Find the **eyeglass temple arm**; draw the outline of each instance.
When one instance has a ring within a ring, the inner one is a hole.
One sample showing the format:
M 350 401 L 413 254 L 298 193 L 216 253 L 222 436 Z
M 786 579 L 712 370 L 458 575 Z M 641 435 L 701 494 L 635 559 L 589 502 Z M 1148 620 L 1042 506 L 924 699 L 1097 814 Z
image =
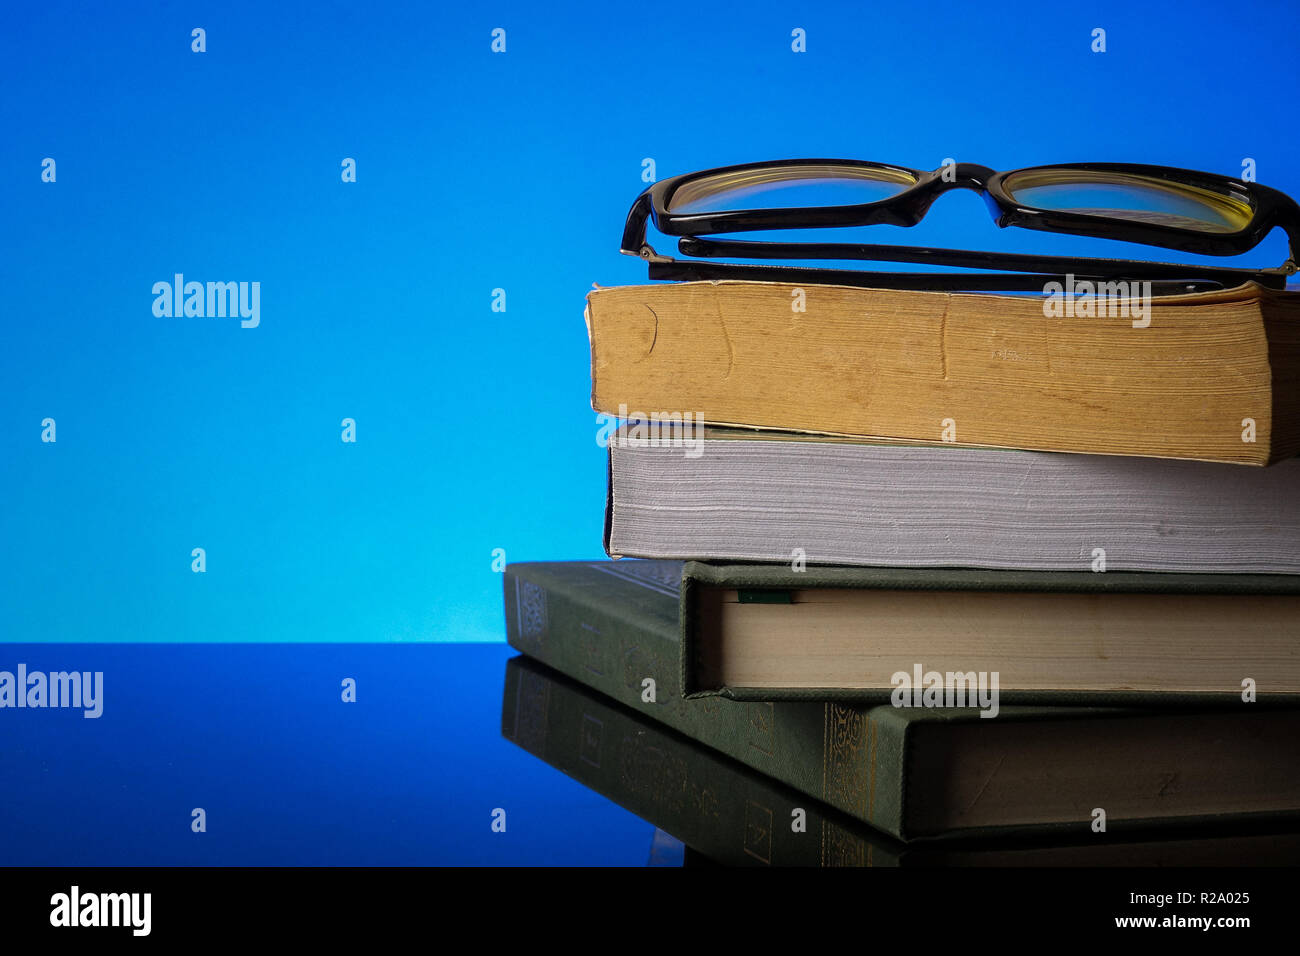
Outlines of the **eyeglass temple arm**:
M 997 269 L 1024 272 L 1085 272 L 1134 278 L 1216 278 L 1238 283 L 1249 278 L 1274 271 L 1191 265 L 1119 259 L 1051 256 L 872 244 L 790 243 L 684 237 L 678 243 L 682 254 L 705 258 L 734 257 L 764 259 L 824 259 L 924 263 L 960 268 Z
M 643 249 L 650 249 L 646 244 L 646 224 L 652 208 L 649 188 L 637 198 L 629 212 L 626 222 L 620 249 L 622 253 L 635 256 L 644 256 Z
M 905 273 L 790 266 L 720 263 L 704 260 L 680 260 L 656 256 L 648 260 L 649 279 L 681 281 L 702 280 L 745 280 L 845 285 L 868 288 L 956 292 L 996 291 L 1045 292 L 1049 283 L 1067 284 L 1070 277 L 1065 274 L 1020 273 Z M 1150 281 L 1152 295 L 1164 295 L 1217 290 L 1226 287 L 1222 282 L 1204 278 L 1187 279 L 1155 278 Z M 1109 277 L 1092 274 L 1072 274 L 1075 281 L 1105 282 Z M 1275 275 L 1263 283 L 1276 288 L 1282 288 L 1283 278 Z M 1239 279 L 1234 279 L 1228 286 L 1241 284 Z

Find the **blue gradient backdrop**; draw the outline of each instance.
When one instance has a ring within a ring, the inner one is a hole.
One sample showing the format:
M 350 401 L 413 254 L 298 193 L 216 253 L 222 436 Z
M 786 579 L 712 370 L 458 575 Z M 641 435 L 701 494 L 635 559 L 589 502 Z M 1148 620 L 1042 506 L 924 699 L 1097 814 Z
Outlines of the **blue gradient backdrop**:
M 592 285 L 644 282 L 644 265 L 616 254 L 622 222 L 651 157 L 660 177 L 731 162 L 798 156 L 854 156 L 934 169 L 948 157 L 1002 168 L 1079 159 L 1165 163 L 1238 175 L 1249 156 L 1261 181 L 1300 196 L 1300 140 L 1288 116 L 1296 86 L 1293 4 L 823 4 L 384 4 L 316 3 L 21 4 L 7 7 L 0 35 L 0 316 L 0 669 L 105 671 L 105 716 L 91 722 L 68 710 L 0 712 L 0 863 L 643 862 L 652 829 L 498 738 L 503 647 L 391 647 L 391 642 L 498 642 L 504 637 L 494 548 L 513 561 L 600 557 L 605 471 L 591 410 L 583 298 Z M 919 228 L 877 230 L 882 241 L 1057 253 L 1127 254 L 1087 240 L 995 229 L 975 195 L 947 195 Z M 179 272 L 193 280 L 261 282 L 261 325 L 243 330 L 235 319 L 155 318 L 152 285 Z M 511 837 L 495 840 L 487 825 L 491 807 L 511 807 Z M 1271 267 L 1286 257 L 1277 235 L 1245 260 Z M 189 833 L 192 806 L 210 809 L 210 834 Z M 339 703 L 339 679 L 358 677 L 359 703 Z M 356 419 L 357 443 L 340 441 L 341 419 Z M 1107 30 L 1107 53 L 1090 52 L 1093 28 Z M 340 182 L 343 158 L 356 159 L 358 182 Z M 207 52 L 191 52 L 192 28 L 206 29 Z M 495 27 L 508 31 L 504 55 L 489 50 Z M 207 573 L 191 573 L 194 547 L 206 549 Z M 806 30 L 807 53 L 790 51 L 792 29 Z M 44 418 L 57 420 L 57 443 L 40 441 Z M 57 161 L 57 182 L 41 182 L 44 158 Z M 492 289 L 506 289 L 506 312 L 492 312 Z
M 49 3 L 11 8 L 0 41 L 0 187 L 5 347 L 0 352 L 0 627 L 9 641 L 459 641 L 503 638 L 494 547 L 514 560 L 600 557 L 604 473 L 590 397 L 582 298 L 592 285 L 645 281 L 643 265 L 616 253 L 621 223 L 650 156 L 660 177 L 729 162 L 802 155 L 861 156 L 934 169 L 947 157 L 1006 167 L 1078 158 L 1167 163 L 1240 175 L 1244 157 L 1256 160 L 1259 180 L 1300 195 L 1300 141 L 1286 115 L 1295 83 L 1294 5 L 972 4 L 700 4 L 677 11 L 646 5 L 128 4 Z M 1096 242 L 993 228 L 977 196 L 951 194 L 914 230 L 878 227 L 888 240 L 1047 252 L 1099 252 Z M 181 271 L 190 279 L 260 281 L 261 326 L 242 330 L 234 319 L 155 318 L 151 286 Z M 1274 266 L 1286 257 L 1278 235 L 1246 260 Z M 492 28 L 507 29 L 507 53 L 490 52 Z M 1107 53 L 1090 52 L 1092 28 L 1107 29 Z M 340 182 L 342 158 L 356 158 L 358 182 Z M 192 548 L 206 548 L 207 573 L 190 572 Z M 807 30 L 807 54 L 790 51 L 792 28 Z M 357 444 L 340 441 L 342 418 L 357 420 Z M 207 30 L 207 53 L 190 52 L 193 27 Z M 43 418 L 57 420 L 57 444 L 40 442 Z M 57 160 L 57 182 L 41 182 L 43 158 Z M 493 288 L 506 289 L 507 312 L 491 311 Z

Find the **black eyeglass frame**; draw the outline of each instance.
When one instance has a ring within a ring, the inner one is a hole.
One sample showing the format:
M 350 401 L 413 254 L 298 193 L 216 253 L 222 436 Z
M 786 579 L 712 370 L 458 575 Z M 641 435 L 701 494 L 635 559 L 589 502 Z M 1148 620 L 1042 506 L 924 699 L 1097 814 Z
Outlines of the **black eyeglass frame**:
M 862 160 L 790 159 L 727 166 L 680 175 L 652 184 L 634 201 L 625 225 L 620 251 L 648 260 L 652 278 L 764 278 L 902 288 L 955 289 L 1035 289 L 1070 272 L 1078 279 L 1146 279 L 1164 282 L 1167 291 L 1239 285 L 1247 280 L 1281 289 L 1300 261 L 1300 206 L 1286 194 L 1261 184 L 1204 172 L 1144 164 L 1096 163 L 1055 164 L 1002 171 L 971 163 L 955 163 L 930 171 Z M 708 239 L 705 235 L 769 230 L 881 225 L 916 226 L 939 196 L 955 188 L 979 191 L 999 228 L 1009 226 L 1138 243 L 1211 256 L 1238 255 L 1256 247 L 1273 228 L 1281 227 L 1288 236 L 1290 257 L 1280 268 L 1260 270 L 1114 259 L 1027 255 L 855 243 L 814 243 Z M 1070 170 L 1137 175 L 1215 191 L 1248 202 L 1254 212 L 1248 225 L 1236 233 L 1213 233 L 1163 224 L 1033 207 L 1013 199 L 1002 184 L 1009 177 L 1023 172 Z M 672 213 L 671 198 L 681 186 L 706 176 L 780 167 L 825 165 L 877 169 L 910 176 L 915 182 L 888 199 L 851 205 Z M 646 241 L 647 222 L 666 235 L 678 237 L 681 254 L 705 258 L 848 259 L 939 264 L 964 268 L 988 268 L 1039 274 L 961 275 L 934 273 L 901 273 L 675 260 L 658 254 Z

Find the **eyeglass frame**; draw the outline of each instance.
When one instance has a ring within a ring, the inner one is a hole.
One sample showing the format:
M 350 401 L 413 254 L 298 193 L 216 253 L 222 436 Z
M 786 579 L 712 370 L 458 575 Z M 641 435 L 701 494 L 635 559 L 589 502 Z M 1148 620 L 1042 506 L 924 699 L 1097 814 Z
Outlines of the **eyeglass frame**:
M 1112 163 L 1054 164 L 1001 171 L 973 163 L 951 163 L 930 171 L 862 160 L 789 159 L 727 166 L 679 175 L 652 184 L 636 198 L 626 220 L 620 252 L 648 260 L 651 278 L 678 279 L 743 278 L 802 281 L 890 288 L 993 290 L 1032 290 L 1071 274 L 1078 280 L 1155 280 L 1165 293 L 1224 287 L 1250 281 L 1281 289 L 1300 261 L 1300 204 L 1284 193 L 1261 184 L 1209 173 L 1155 165 Z M 1139 243 L 1205 255 L 1234 256 L 1255 248 L 1276 226 L 1285 229 L 1291 257 L 1279 268 L 1262 270 L 1117 259 L 1034 255 L 857 243 L 815 243 L 709 239 L 701 235 L 764 230 L 865 226 L 879 224 L 916 226 L 939 196 L 956 188 L 979 191 L 997 225 Z M 1211 190 L 1248 201 L 1254 213 L 1248 225 L 1235 233 L 1211 233 L 1182 227 L 1035 207 L 1016 201 L 1002 186 L 1014 174 L 1053 170 L 1129 174 Z M 827 165 L 881 170 L 913 177 L 914 183 L 892 197 L 862 204 L 674 213 L 669 207 L 676 189 L 696 179 L 721 174 L 782 167 Z M 681 254 L 707 258 L 844 259 L 935 264 L 963 268 L 1008 269 L 1002 274 L 903 273 L 678 260 L 658 254 L 645 239 L 650 222 L 664 235 L 678 237 Z

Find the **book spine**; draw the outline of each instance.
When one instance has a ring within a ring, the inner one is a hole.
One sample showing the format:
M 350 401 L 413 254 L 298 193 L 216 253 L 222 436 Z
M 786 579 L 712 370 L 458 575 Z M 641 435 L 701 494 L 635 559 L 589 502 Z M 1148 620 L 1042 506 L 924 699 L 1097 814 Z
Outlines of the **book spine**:
M 663 616 L 665 595 L 652 595 L 658 603 L 657 614 L 639 586 L 614 580 L 605 588 L 587 588 L 535 566 L 511 565 L 504 576 L 507 640 L 518 650 L 626 706 L 791 787 L 894 836 L 901 836 L 901 776 L 895 767 L 884 774 L 874 762 L 867 709 L 833 702 L 744 702 L 711 697 L 686 700 L 681 694 L 681 663 L 677 616 Z
M 809 801 L 699 745 L 574 686 L 522 657 L 508 662 L 502 720 L 503 736 L 571 777 L 674 836 L 714 862 L 732 866 L 847 866 L 896 865 L 900 859 L 884 837 L 872 837 L 840 825 Z

